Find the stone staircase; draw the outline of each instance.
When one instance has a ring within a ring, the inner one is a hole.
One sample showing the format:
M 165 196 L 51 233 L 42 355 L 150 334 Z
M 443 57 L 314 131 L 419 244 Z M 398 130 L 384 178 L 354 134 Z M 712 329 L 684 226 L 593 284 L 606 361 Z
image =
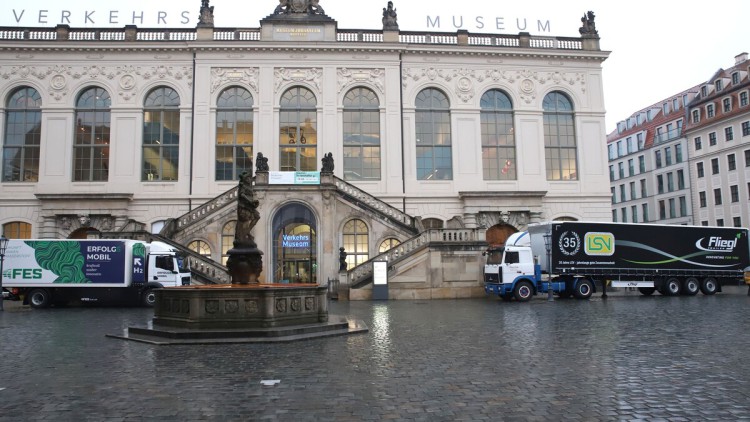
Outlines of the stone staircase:
M 355 267 L 347 272 L 347 276 L 350 288 L 357 289 L 364 287 L 372 283 L 373 263 L 377 261 L 388 261 L 389 277 L 393 277 L 398 275 L 396 268 L 398 264 L 411 257 L 421 250 L 433 247 L 445 247 L 454 249 L 461 249 L 464 245 L 474 250 L 479 245 L 485 245 L 485 229 L 431 229 L 422 232 L 402 243 Z

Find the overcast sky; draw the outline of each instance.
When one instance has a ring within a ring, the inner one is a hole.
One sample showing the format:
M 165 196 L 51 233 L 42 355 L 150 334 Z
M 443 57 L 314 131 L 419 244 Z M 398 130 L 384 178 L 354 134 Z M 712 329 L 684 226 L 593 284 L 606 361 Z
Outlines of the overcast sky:
M 522 30 L 536 35 L 577 37 L 583 14 L 589 10 L 594 11 L 603 50 L 612 51 L 603 65 L 607 132 L 613 131 L 618 121 L 624 120 L 634 112 L 707 80 L 719 69 L 733 67 L 735 55 L 750 51 L 750 0 L 726 0 L 715 3 L 690 2 L 667 0 L 631 0 L 627 2 L 596 0 L 532 0 L 508 2 L 480 0 L 394 0 L 400 29 L 404 31 L 456 31 L 456 24 L 471 32 L 516 34 Z M 0 25 L 37 27 L 67 23 L 74 27 L 119 27 L 134 23 L 140 27 L 195 27 L 201 0 L 162 0 L 158 2 L 147 0 L 4 0 L 0 6 Z M 327 15 L 337 20 L 339 29 L 381 29 L 382 8 L 387 5 L 387 0 L 319 0 Z M 210 4 L 215 7 L 215 27 L 258 27 L 260 19 L 270 14 L 279 2 L 273 0 L 211 0 Z

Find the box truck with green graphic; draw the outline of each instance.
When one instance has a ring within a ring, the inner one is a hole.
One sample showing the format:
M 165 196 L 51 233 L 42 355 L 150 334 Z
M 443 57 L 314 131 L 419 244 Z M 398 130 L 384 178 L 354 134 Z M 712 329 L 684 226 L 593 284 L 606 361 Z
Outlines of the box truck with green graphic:
M 74 302 L 91 303 L 134 304 L 153 306 L 155 299 L 154 289 L 186 285 L 191 283 L 190 271 L 181 266 L 182 259 L 174 248 L 163 242 L 146 242 L 131 240 L 62 240 L 41 239 L 37 240 L 10 240 L 6 251 L 3 273 L 3 287 L 16 296 L 24 296 L 24 302 L 35 308 L 42 308 Z
M 572 296 L 587 300 L 595 291 L 597 284 L 604 286 L 637 288 L 643 295 L 650 295 L 657 291 L 663 295 L 696 295 L 699 291 L 708 296 L 720 291 L 722 284 L 740 284 L 750 276 L 750 247 L 747 228 L 613 223 L 569 222 L 550 222 L 529 225 L 527 232 L 518 232 L 511 235 L 502 248 L 489 248 L 484 271 L 486 293 L 524 301 L 528 300 L 535 294 L 552 292 L 562 297 Z

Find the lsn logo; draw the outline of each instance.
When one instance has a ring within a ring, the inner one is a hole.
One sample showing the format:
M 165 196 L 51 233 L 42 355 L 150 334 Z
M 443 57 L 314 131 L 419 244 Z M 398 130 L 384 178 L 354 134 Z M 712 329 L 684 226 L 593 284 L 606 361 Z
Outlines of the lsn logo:
M 584 241 L 585 245 L 585 252 L 587 255 L 598 256 L 610 256 L 614 254 L 615 248 L 614 236 L 612 233 L 594 232 L 590 232 L 585 235 Z

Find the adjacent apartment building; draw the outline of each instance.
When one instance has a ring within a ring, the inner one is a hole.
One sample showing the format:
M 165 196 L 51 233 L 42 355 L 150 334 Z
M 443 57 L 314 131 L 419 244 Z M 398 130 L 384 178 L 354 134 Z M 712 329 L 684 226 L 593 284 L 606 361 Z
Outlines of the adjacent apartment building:
M 618 123 L 616 130 L 607 135 L 610 185 L 612 197 L 612 220 L 618 222 L 743 226 L 748 223 L 748 196 L 750 192 L 750 109 L 748 105 L 748 73 L 750 65 L 746 54 L 737 55 L 735 66 L 727 70 L 720 69 L 709 80 L 636 112 L 627 119 Z

